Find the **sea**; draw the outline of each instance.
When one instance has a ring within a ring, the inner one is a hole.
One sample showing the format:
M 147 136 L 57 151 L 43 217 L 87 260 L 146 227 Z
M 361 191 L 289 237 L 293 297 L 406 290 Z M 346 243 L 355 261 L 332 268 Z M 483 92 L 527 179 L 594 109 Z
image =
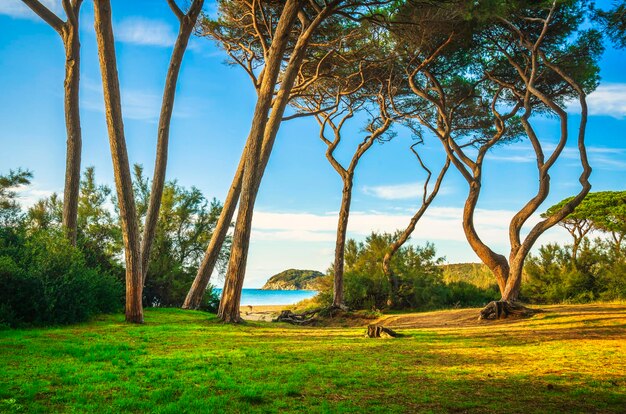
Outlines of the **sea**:
M 281 305 L 290 305 L 315 296 L 319 292 L 312 290 L 268 290 L 243 288 L 242 295 L 240 302 L 241 306 Z M 220 298 L 222 289 L 219 288 L 215 290 Z

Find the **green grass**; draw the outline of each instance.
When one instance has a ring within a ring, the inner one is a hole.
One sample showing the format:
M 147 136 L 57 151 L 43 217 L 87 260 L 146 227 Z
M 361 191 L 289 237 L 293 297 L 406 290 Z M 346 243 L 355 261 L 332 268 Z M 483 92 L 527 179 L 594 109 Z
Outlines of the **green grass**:
M 270 323 L 249 323 L 237 326 L 219 324 L 213 316 L 204 313 L 169 309 L 149 309 L 143 326 L 125 325 L 122 314 L 102 317 L 90 323 L 59 328 L 0 331 L 0 412 L 93 412 L 104 413 L 137 412 L 179 413 L 212 412 L 305 412 L 309 413 L 470 412 L 544 413 L 549 412 L 626 412 L 626 306 L 598 305 L 594 307 L 557 307 L 530 320 L 484 324 L 469 322 L 456 327 L 446 327 L 461 317 L 459 311 L 389 317 L 388 323 L 407 336 L 388 340 L 365 339 L 363 328 L 324 327 L 302 328 Z M 436 321 L 433 327 L 419 328 L 421 321 Z

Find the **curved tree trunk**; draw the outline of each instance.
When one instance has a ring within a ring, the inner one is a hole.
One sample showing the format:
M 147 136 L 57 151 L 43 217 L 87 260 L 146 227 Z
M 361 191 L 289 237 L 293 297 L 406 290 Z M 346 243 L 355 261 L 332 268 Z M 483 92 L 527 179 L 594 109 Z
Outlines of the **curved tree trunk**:
M 344 259 L 348 222 L 350 210 L 353 181 L 353 176 L 347 174 L 343 178 L 343 185 L 341 205 L 339 213 L 336 240 L 335 255 L 333 268 L 334 278 L 333 302 L 332 306 L 336 307 L 340 307 L 344 306 Z
M 474 181 L 470 185 L 470 191 L 464 207 L 463 216 L 463 228 L 468 242 L 473 250 L 483 262 L 492 272 L 496 278 L 501 295 L 505 291 L 510 269 L 507 259 L 503 256 L 494 252 L 486 245 L 482 241 L 475 230 L 474 223 L 474 213 L 480 193 L 481 186 L 479 179 Z
M 158 129 L 157 150 L 149 202 L 145 222 L 141 247 L 142 271 L 142 278 L 144 283 L 147 274 L 151 248 L 155 236 L 161 202 L 165 181 L 168 154 L 169 134 L 178 77 L 183 57 L 187 47 L 189 39 L 205 0 L 194 0 L 187 15 L 181 16 L 179 31 L 173 50 L 167 74 L 162 103 Z M 174 3 L 175 13 L 180 11 Z
M 123 234 L 126 268 L 126 321 L 134 323 L 143 323 L 142 291 L 143 283 L 143 276 L 141 266 L 140 243 L 133 188 L 124 132 L 119 83 L 116 60 L 114 38 L 112 29 L 110 0 L 94 0 L 95 31 L 98 49 L 99 61 L 102 77 L 106 119 L 110 145 Z
M 76 246 L 77 230 L 77 222 L 81 164 L 82 141 L 79 104 L 80 58 L 80 48 L 78 18 L 74 24 L 65 24 L 63 32 L 63 39 L 66 54 L 64 87 L 65 93 L 64 103 L 65 107 L 65 118 L 67 134 L 66 163 L 62 220 L 62 225 L 71 244 Z

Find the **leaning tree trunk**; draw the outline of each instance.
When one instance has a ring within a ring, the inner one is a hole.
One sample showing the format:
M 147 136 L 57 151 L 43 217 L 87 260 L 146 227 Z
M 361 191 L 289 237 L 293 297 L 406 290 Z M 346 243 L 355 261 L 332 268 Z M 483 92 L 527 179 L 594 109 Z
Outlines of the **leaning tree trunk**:
M 205 292 L 218 259 L 235 211 L 241 190 L 245 157 L 245 149 L 244 154 L 237 169 L 236 173 L 225 201 L 219 218 L 210 240 L 209 245 L 199 268 L 196 276 L 182 306 L 183 309 L 198 309 L 201 305 Z
M 271 46 L 259 95 L 245 152 L 245 158 L 239 207 L 227 273 L 217 316 L 224 322 L 236 323 L 241 321 L 239 308 L 247 258 L 254 204 L 261 177 L 260 161 L 268 114 L 270 109 L 284 53 L 286 49 L 292 26 L 299 10 L 299 0 L 288 0 L 285 5 L 278 24 Z
M 307 46 L 313 32 L 321 22 L 325 15 L 322 11 L 298 38 L 285 72 L 278 95 L 275 100 L 269 121 L 264 126 L 263 135 L 248 141 L 246 148 L 246 157 L 239 209 L 231 250 L 229 265 L 219 310 L 218 315 L 223 321 L 234 322 L 240 320 L 239 311 L 239 304 L 247 259 L 253 210 L 256 197 L 267 162 L 298 72 L 304 58 Z M 300 2 L 296 0 L 292 2 L 288 0 L 285 5 L 273 39 L 262 83 L 269 82 L 273 90 L 276 84 L 278 72 L 282 63 L 275 62 L 277 58 L 282 60 L 291 28 L 298 12 Z M 263 84 L 259 96 L 263 98 Z M 262 143 L 266 146 L 265 150 L 260 148 Z
M 110 0 L 94 0 L 94 24 L 98 49 L 99 61 L 102 77 L 106 119 L 109 137 L 124 243 L 126 268 L 126 321 L 134 323 L 143 323 L 142 293 L 143 279 L 141 266 L 140 243 L 132 181 L 124 132 L 119 83 L 116 60 L 114 38 L 112 29 Z
M 64 25 L 62 37 L 65 47 L 66 58 L 65 65 L 65 79 L 64 84 L 65 96 L 64 100 L 67 137 L 66 162 L 62 222 L 67 237 L 72 245 L 76 245 L 77 231 L 77 223 L 80 177 L 82 142 L 79 103 L 80 57 L 80 49 L 78 17 L 74 23 Z
M 179 31 L 171 57 L 166 79 L 158 128 L 157 150 L 151 191 L 141 245 L 142 277 L 144 283 L 147 274 L 151 248 L 154 240 L 165 181 L 168 153 L 170 127 L 176 91 L 176 87 L 181 65 L 190 37 L 205 0 L 194 0 L 187 15 L 181 16 Z M 175 12 L 181 12 L 176 7 Z
M 344 266 L 345 246 L 347 235 L 348 220 L 350 211 L 353 180 L 351 176 L 346 175 L 343 179 L 344 183 L 343 185 L 341 205 L 338 220 L 335 251 L 335 255 L 333 267 L 334 279 L 333 307 L 344 307 Z

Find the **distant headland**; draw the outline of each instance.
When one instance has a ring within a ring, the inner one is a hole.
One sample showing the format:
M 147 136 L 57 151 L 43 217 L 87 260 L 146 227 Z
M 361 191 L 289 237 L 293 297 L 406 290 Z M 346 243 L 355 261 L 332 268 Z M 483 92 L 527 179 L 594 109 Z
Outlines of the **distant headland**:
M 317 290 L 319 279 L 325 275 L 321 272 L 312 270 L 288 269 L 270 277 L 262 288 L 264 290 Z

